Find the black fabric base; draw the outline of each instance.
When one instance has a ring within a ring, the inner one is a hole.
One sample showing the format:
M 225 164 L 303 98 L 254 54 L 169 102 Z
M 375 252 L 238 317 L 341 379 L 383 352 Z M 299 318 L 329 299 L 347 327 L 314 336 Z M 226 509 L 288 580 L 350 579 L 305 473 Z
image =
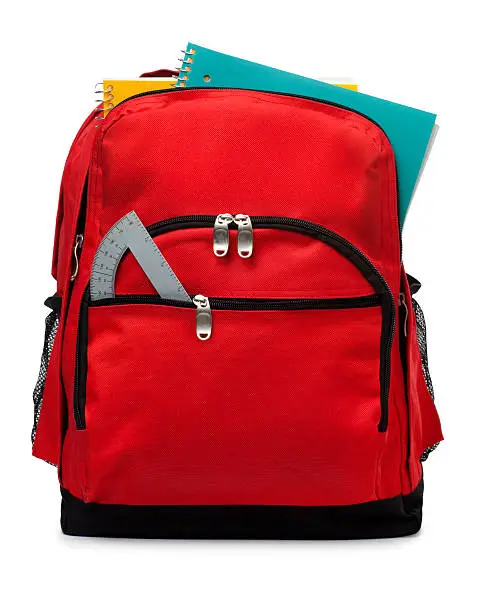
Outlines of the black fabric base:
M 62 488 L 62 502 L 61 525 L 63 532 L 68 535 L 106 537 L 148 538 L 215 539 L 358 539 L 396 537 L 410 535 L 420 531 L 422 516 L 423 480 L 414 492 L 408 495 L 348 506 L 324 506 L 320 507 L 292 506 L 144 506 L 106 505 L 82 502 Z

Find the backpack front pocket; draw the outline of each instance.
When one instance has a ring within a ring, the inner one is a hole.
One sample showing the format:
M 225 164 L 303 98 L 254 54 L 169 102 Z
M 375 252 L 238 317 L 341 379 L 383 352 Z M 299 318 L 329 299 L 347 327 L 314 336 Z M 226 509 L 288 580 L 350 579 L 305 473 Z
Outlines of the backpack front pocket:
M 195 307 L 184 307 L 153 296 L 123 296 L 87 307 L 87 372 L 79 382 L 85 400 L 80 417 L 87 437 L 88 501 L 125 504 L 348 504 L 375 499 L 376 465 L 384 437 L 376 429 L 381 417 L 381 341 L 382 319 L 381 297 L 375 294 L 358 298 L 331 300 L 253 300 L 209 299 L 213 324 L 211 339 L 202 343 L 197 337 Z

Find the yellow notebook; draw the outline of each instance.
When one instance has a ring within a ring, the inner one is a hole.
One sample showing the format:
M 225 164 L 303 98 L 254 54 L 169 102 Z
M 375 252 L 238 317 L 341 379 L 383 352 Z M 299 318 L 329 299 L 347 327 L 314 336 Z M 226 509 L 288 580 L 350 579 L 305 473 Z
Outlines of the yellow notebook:
M 353 83 L 336 83 L 326 79 L 320 79 L 327 83 L 329 83 L 335 85 L 339 87 L 353 91 L 358 92 L 358 85 Z
M 146 92 L 172 88 L 176 85 L 176 78 L 171 78 L 158 77 L 156 78 L 141 78 L 128 80 L 120 79 L 106 79 L 102 82 L 103 88 L 96 91 L 103 94 L 103 106 L 104 118 L 117 105 L 124 100 L 132 96 Z
M 142 93 L 159 90 L 173 88 L 177 82 L 176 78 L 160 77 L 155 78 L 143 78 L 126 80 L 122 79 L 106 79 L 102 82 L 103 88 L 96 93 L 103 93 L 103 116 L 106 117 L 109 112 L 119 103 L 132 96 Z M 353 83 L 339 83 L 332 79 L 321 79 L 327 82 L 346 89 L 354 91 L 358 91 L 358 85 Z

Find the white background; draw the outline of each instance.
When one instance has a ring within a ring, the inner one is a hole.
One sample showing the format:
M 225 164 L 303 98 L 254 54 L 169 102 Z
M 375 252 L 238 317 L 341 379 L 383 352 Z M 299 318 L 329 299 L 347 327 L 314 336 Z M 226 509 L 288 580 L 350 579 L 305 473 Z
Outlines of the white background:
M 462 609 L 476 600 L 474 563 L 477 544 L 476 466 L 477 448 L 476 299 L 477 213 L 476 23 L 465 2 L 400 1 L 272 2 L 143 1 L 83 2 L 8 2 L 1 8 L 1 188 L 0 239 L 2 284 L 0 473 L 0 553 L 3 562 L 0 604 L 4 610 L 64 610 L 346 610 Z M 189 41 L 312 77 L 347 76 L 357 78 L 362 91 L 438 113 L 441 130 L 406 223 L 403 237 L 405 265 L 424 284 L 419 297 L 427 318 L 430 364 L 446 440 L 425 465 L 426 484 L 423 531 L 416 537 L 389 541 L 300 543 L 117 541 L 66 538 L 59 531 L 59 492 L 54 468 L 30 457 L 31 393 L 38 371 L 46 310 L 41 303 L 56 288 L 49 274 L 57 198 L 62 168 L 72 139 L 93 104 L 93 86 L 101 77 L 134 77 L 147 70 L 178 65 L 179 50 Z

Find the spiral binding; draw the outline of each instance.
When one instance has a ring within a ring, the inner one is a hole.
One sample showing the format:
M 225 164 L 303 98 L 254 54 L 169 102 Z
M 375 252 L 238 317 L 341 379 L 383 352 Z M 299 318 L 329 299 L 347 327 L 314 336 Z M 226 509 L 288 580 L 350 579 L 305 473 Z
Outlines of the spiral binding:
M 94 91 L 95 95 L 101 94 L 103 98 L 97 98 L 95 101 L 98 105 L 95 110 L 95 120 L 102 121 L 106 118 L 105 113 L 111 111 L 115 106 L 113 102 L 114 98 L 113 92 L 113 86 L 109 85 L 105 90 L 104 85 L 104 81 L 100 81 L 96 83 Z M 176 80 L 175 88 L 180 87 L 185 87 L 188 79 L 187 73 L 190 72 L 193 61 L 193 57 L 197 51 L 193 48 L 188 49 L 190 50 L 182 50 L 183 58 L 178 58 L 182 63 L 181 67 L 175 68 L 178 70 L 179 74 Z M 99 127 L 99 123 L 96 127 Z
M 182 50 L 181 52 L 184 54 L 182 58 L 177 58 L 182 62 L 181 66 L 176 68 L 179 72 L 175 86 L 177 88 L 186 86 L 186 82 L 189 78 L 187 73 L 191 71 L 191 66 L 194 62 L 194 56 L 196 51 L 193 47 L 188 50 Z
M 102 105 L 102 107 L 98 106 L 96 109 L 95 119 L 101 121 L 105 119 L 105 111 L 111 111 L 114 107 L 113 101 L 115 96 L 112 94 L 113 86 L 109 85 L 105 90 L 103 86 L 105 82 L 101 81 L 95 84 L 95 95 L 99 94 L 103 95 L 101 99 L 96 99 L 95 102 Z

